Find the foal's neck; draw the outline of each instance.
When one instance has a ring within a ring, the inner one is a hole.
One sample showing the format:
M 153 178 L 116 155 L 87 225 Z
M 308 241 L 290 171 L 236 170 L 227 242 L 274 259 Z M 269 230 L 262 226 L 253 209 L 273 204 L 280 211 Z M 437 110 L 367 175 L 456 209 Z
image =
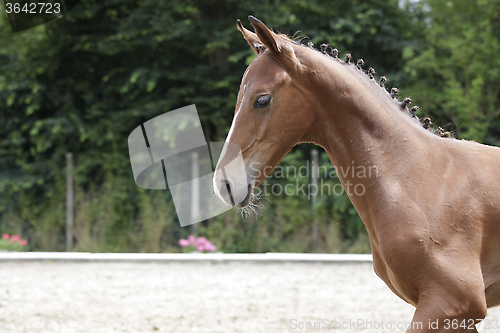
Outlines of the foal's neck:
M 355 67 L 314 52 L 309 63 L 304 63 L 309 70 L 304 75 L 308 78 L 311 94 L 314 94 L 317 104 L 314 111 L 315 125 L 303 140 L 314 142 L 325 149 L 343 185 L 358 211 L 362 216 L 362 206 L 367 206 L 371 196 L 380 195 L 381 186 L 388 186 L 396 178 L 402 175 L 401 162 L 409 164 L 422 153 L 433 136 L 430 132 L 424 130 L 418 122 L 411 118 L 387 92 L 360 70 Z M 366 195 L 360 196 L 350 195 L 347 187 L 362 183 Z

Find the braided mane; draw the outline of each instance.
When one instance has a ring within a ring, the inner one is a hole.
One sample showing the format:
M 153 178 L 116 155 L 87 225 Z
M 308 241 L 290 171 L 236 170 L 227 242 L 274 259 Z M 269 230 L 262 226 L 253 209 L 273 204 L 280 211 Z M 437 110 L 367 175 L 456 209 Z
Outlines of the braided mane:
M 387 80 L 386 76 L 381 76 L 378 83 L 375 81 L 375 69 L 370 66 L 367 70 L 363 70 L 364 60 L 360 58 L 355 62 L 357 63 L 352 62 L 352 55 L 349 53 L 345 55 L 344 60 L 340 59 L 338 50 L 325 43 L 321 44 L 319 50 L 315 48 L 313 43 L 310 40 L 307 45 L 303 44 L 302 41 L 308 37 L 304 36 L 296 36 L 297 33 L 292 37 L 282 33 L 278 33 L 278 36 L 289 42 L 303 47 L 307 47 L 328 56 L 331 59 L 354 67 L 362 73 L 371 81 L 376 84 L 377 84 L 388 93 L 393 100 L 400 106 L 401 111 L 406 114 L 421 125 L 424 129 L 444 138 L 452 138 L 452 133 L 448 131 L 444 131 L 442 127 L 434 127 L 431 119 L 427 116 L 422 119 L 418 118 L 416 114 L 419 109 L 416 105 L 410 108 L 407 107 L 412 101 L 410 97 L 407 97 L 400 101 L 397 95 L 399 90 L 394 86 L 389 92 L 384 85 Z M 263 51 L 267 47 L 260 45 Z

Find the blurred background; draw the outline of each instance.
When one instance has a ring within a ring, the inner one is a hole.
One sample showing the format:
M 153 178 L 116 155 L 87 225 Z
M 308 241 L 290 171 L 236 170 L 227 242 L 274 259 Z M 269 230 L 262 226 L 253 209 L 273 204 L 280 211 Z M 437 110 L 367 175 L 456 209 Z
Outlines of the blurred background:
M 340 54 L 352 53 L 354 59 L 362 58 L 380 74 L 388 77 L 388 88 L 399 87 L 402 97 L 411 96 L 414 105 L 421 106 L 417 116 L 431 116 L 434 123 L 452 132 L 457 139 L 466 139 L 500 146 L 500 0 L 433 0 L 411 1 L 387 0 L 273 0 L 177 0 L 163 1 L 141 0 L 81 0 L 75 8 L 61 18 L 23 32 L 13 34 L 3 7 L 0 19 L 0 234 L 16 235 L 27 242 L 15 249 L 27 251 L 64 251 L 66 247 L 66 153 L 73 153 L 74 217 L 72 250 L 98 252 L 182 252 L 178 240 L 192 234 L 206 237 L 222 252 L 294 252 L 369 253 L 370 249 L 365 228 L 347 196 L 319 195 L 313 205 L 306 195 L 269 195 L 258 216 L 242 217 L 232 210 L 192 227 L 180 228 L 169 191 L 145 190 L 136 186 L 129 161 L 127 138 L 132 130 L 153 117 L 186 105 L 196 104 L 207 141 L 224 141 L 232 120 L 241 76 L 255 55 L 235 27 L 238 17 L 249 29 L 248 14 L 254 15 L 275 31 L 306 36 L 317 46 L 326 42 L 340 50 Z M 281 162 L 282 166 L 303 166 L 310 160 L 313 144 L 296 146 Z M 301 177 L 296 179 L 270 178 L 269 182 L 306 184 L 311 180 Z M 321 149 L 318 162 L 329 169 L 332 165 Z M 313 241 L 312 220 L 317 224 L 317 239 Z M 325 176 L 323 182 L 338 183 L 336 177 Z

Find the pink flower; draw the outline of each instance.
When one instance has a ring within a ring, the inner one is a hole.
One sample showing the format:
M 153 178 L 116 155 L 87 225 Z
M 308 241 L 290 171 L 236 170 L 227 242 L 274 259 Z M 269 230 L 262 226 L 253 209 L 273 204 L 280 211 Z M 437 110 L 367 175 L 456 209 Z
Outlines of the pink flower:
M 11 239 L 13 241 L 18 241 L 20 240 L 20 236 L 17 234 L 16 234 L 12 236 Z
M 216 250 L 216 249 L 215 245 L 211 243 L 211 242 L 207 240 L 207 243 L 205 244 L 206 250 L 212 252 Z
M 5 235 L 4 233 L 2 237 L 4 238 L 2 239 L 9 239 L 10 238 L 9 234 L 5 233 Z
M 201 245 L 205 245 L 208 241 L 205 237 L 201 237 L 197 239 L 195 243 L 195 246 L 197 246 L 201 244 Z
M 201 252 L 203 252 L 205 248 L 203 244 L 198 244 L 197 246 L 196 244 L 196 249 Z
M 28 242 L 26 241 L 28 240 L 23 239 L 19 241 L 20 245 L 25 246 L 26 246 Z
M 196 239 L 195 236 L 191 235 L 189 235 L 187 239 L 190 243 L 191 244 L 195 243 Z
M 183 239 L 179 239 L 179 245 L 182 247 L 186 247 L 190 245 L 190 244 L 189 240 Z

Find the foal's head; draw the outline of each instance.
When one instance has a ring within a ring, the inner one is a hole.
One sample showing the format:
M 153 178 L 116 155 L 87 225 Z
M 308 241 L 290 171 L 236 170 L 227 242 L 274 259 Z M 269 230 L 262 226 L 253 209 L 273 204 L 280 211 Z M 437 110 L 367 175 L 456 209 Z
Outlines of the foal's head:
M 300 80 L 302 65 L 297 58 L 297 50 L 304 47 L 296 45 L 287 37 L 274 33 L 260 21 L 251 16 L 249 18 L 256 32 L 254 33 L 244 28 L 238 19 L 237 26 L 256 54 L 256 58 L 251 63 L 244 74 L 240 87 L 233 122 L 226 141 L 239 146 L 245 163 L 247 183 L 235 180 L 243 178 L 235 175 L 237 171 L 228 166 L 222 172 L 221 167 L 228 163 L 231 157 L 224 153 L 220 156 L 214 179 L 214 191 L 227 204 L 242 208 L 250 204 L 253 199 L 253 190 L 273 169 L 285 154 L 297 143 L 304 141 L 314 122 L 313 110 L 316 102 L 304 85 L 304 80 Z M 236 197 L 241 199 L 235 202 Z

